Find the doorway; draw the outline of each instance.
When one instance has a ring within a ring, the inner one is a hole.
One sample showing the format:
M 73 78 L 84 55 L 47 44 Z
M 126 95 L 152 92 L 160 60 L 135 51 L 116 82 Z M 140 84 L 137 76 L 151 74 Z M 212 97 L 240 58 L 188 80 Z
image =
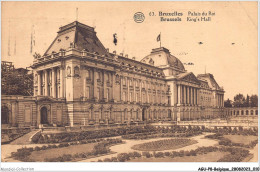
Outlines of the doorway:
M 1 111 L 1 123 L 4 124 L 8 124 L 9 122 L 9 110 L 7 106 L 2 106 Z
M 40 113 L 41 111 L 41 124 L 48 124 L 48 111 L 46 107 L 42 107 Z

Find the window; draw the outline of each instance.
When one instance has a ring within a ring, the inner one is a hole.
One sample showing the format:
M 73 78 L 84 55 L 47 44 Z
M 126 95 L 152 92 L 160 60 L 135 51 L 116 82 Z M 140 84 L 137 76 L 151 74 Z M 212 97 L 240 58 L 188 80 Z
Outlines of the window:
M 142 88 L 145 88 L 145 82 L 143 80 L 142 84 Z
M 86 72 L 86 78 L 89 79 L 90 79 L 90 71 L 88 69 Z
M 80 75 L 80 71 L 78 66 L 74 67 L 74 76 L 76 76 L 76 77 Z
M 126 78 L 124 76 L 123 81 L 123 85 L 126 85 Z
M 97 79 L 97 80 L 101 81 L 101 72 L 98 72 Z
M 108 87 L 107 89 L 107 93 L 106 98 L 108 101 L 110 98 L 110 97 L 109 94 L 110 96 L 110 91 Z
M 86 87 L 86 98 L 89 99 L 90 97 L 90 87 Z
M 165 102 L 164 95 L 162 97 L 162 103 L 164 103 Z
M 133 93 L 131 91 L 130 94 L 129 101 L 132 102 L 133 101 L 132 97 Z
M 125 103 L 126 99 L 126 92 L 123 92 L 123 96 L 122 99 Z
M 71 76 L 71 67 L 69 65 L 67 68 L 67 76 Z
M 107 73 L 107 82 L 110 82 L 110 75 L 111 74 Z
M 142 100 L 143 103 L 146 102 L 146 98 L 145 93 L 143 93 Z
M 253 110 L 251 110 L 251 115 L 253 115 Z
M 136 102 L 139 102 L 139 93 L 136 93 Z
M 97 91 L 97 100 L 100 100 L 100 96 L 101 96 L 100 92 L 100 88 L 98 88 Z
M 129 83 L 129 85 L 132 86 L 132 80 L 130 78 Z

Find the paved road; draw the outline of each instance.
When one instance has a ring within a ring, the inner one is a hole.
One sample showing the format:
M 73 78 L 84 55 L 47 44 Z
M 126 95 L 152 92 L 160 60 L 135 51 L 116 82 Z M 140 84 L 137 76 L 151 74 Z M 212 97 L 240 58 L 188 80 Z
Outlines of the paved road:
M 123 153 L 127 153 L 135 151 L 139 152 L 143 152 L 142 151 L 138 151 L 131 148 L 133 146 L 137 144 L 140 144 L 148 142 L 161 140 L 168 139 L 173 139 L 171 138 L 153 138 L 155 139 L 141 140 L 122 140 L 126 142 L 127 143 L 113 146 L 110 147 L 111 151 L 116 152 L 116 153 L 99 157 L 98 157 L 87 159 L 80 161 L 81 162 L 85 162 L 98 161 L 99 159 L 103 160 L 106 158 L 116 157 L 117 155 L 118 154 Z M 208 133 L 202 135 L 191 137 L 191 139 L 193 139 L 197 141 L 198 143 L 191 145 L 183 147 L 184 148 L 175 149 L 176 151 L 185 150 L 185 151 L 195 149 L 202 146 L 212 146 L 219 143 L 217 141 L 210 139 L 206 139 L 203 137 L 212 133 Z M 161 152 L 165 152 L 170 151 L 172 150 L 167 150 L 163 151 L 159 151 Z

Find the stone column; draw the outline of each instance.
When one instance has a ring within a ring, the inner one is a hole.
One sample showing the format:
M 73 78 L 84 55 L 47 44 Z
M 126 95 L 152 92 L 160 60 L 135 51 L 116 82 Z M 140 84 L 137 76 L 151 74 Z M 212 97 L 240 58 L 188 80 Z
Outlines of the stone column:
M 177 100 L 177 104 L 181 104 L 181 85 L 179 83 L 177 86 L 177 92 L 178 90 L 177 96 L 178 96 Z
M 183 92 L 183 85 L 180 85 L 180 94 L 181 92 L 180 97 L 180 104 L 181 104 L 185 103 L 183 101 L 184 96 L 183 95 L 184 90 Z
M 93 71 L 93 78 L 94 86 L 93 90 L 94 94 L 94 100 L 97 100 L 98 99 L 97 95 L 98 97 L 97 92 L 97 88 L 98 90 L 97 83 L 97 72 L 95 68 Z
M 191 105 L 194 105 L 194 90 L 193 89 L 195 88 L 191 87 Z
M 103 73 L 104 77 L 103 86 L 104 92 L 103 90 L 104 96 L 105 101 L 108 101 L 107 92 L 107 77 L 105 77 L 109 74 L 105 72 L 107 71 L 104 71 Z
M 125 101 L 130 102 L 130 94 L 129 90 L 130 84 L 128 76 L 126 79 L 127 84 L 126 82 L 127 88 L 127 94 L 126 92 L 127 100 Z
M 112 73 L 112 90 L 111 95 L 113 100 L 115 101 L 115 96 L 116 92 L 115 87 L 115 74 Z
M 198 89 L 196 87 L 195 92 L 195 96 L 196 98 L 195 97 L 196 103 L 194 104 L 198 105 Z
M 42 83 L 41 78 L 41 72 L 37 72 L 37 77 L 38 83 L 37 84 L 38 88 L 38 92 L 37 95 L 42 95 L 41 88 Z
M 136 102 L 136 80 L 133 79 L 132 82 L 133 88 L 132 101 L 135 102 Z M 133 112 L 132 111 L 132 113 L 133 113 Z
M 187 89 L 186 88 L 188 87 L 184 86 L 183 85 L 184 89 L 184 103 L 186 106 L 187 102 L 186 96 L 187 92 Z
M 64 90 L 65 84 L 64 86 L 65 82 L 64 83 L 65 78 L 64 71 L 65 71 L 63 67 L 61 67 L 60 70 L 60 96 L 59 94 L 60 98 L 64 98 Z
M 56 86 L 55 72 L 56 74 L 55 69 L 56 68 L 52 68 L 52 83 L 51 81 L 52 85 L 52 94 L 53 98 L 56 98 L 56 88 L 55 90 Z
M 190 87 L 188 85 L 187 90 L 187 104 L 190 105 Z
M 44 72 L 45 79 L 44 77 L 45 83 L 44 87 L 45 91 L 45 94 L 43 95 L 48 96 L 48 73 L 46 69 Z

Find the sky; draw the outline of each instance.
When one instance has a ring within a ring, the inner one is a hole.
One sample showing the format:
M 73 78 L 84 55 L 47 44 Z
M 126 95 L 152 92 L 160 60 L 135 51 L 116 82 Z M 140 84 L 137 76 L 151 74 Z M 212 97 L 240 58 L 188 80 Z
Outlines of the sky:
M 186 71 L 195 73 L 195 75 L 207 72 L 213 74 L 219 85 L 224 87 L 225 93 L 225 99 L 232 99 L 238 93 L 253 95 L 258 93 L 258 30 L 257 1 L 253 2 L 230 2 L 2 2 L 1 17 L 1 33 L 2 37 L 1 52 L 1 59 L 14 62 L 15 67 L 29 67 L 33 62 L 33 58 L 32 54 L 36 52 L 42 55 L 55 38 L 60 27 L 70 23 L 76 20 L 87 25 L 94 27 L 98 37 L 105 47 L 112 51 L 116 50 L 117 53 L 123 53 L 140 60 L 151 52 L 152 49 L 160 46 L 156 39 L 161 32 L 161 42 L 162 46 L 168 48 L 172 54 L 178 58 L 184 63 L 192 63 L 195 65 L 185 65 Z M 189 11 L 199 13 L 212 11 L 216 14 L 207 22 L 198 21 L 196 22 L 187 21 L 187 17 L 195 17 L 187 15 Z M 160 22 L 159 11 L 166 13 L 178 12 L 183 14 L 181 22 Z M 136 23 L 133 19 L 135 12 L 142 12 L 146 19 L 141 23 Z M 33 47 L 33 53 L 30 53 L 31 45 L 31 36 L 33 32 L 35 44 Z M 113 43 L 113 34 L 117 32 L 118 42 L 116 46 Z M 154 12 L 155 16 L 150 16 L 150 12 Z

